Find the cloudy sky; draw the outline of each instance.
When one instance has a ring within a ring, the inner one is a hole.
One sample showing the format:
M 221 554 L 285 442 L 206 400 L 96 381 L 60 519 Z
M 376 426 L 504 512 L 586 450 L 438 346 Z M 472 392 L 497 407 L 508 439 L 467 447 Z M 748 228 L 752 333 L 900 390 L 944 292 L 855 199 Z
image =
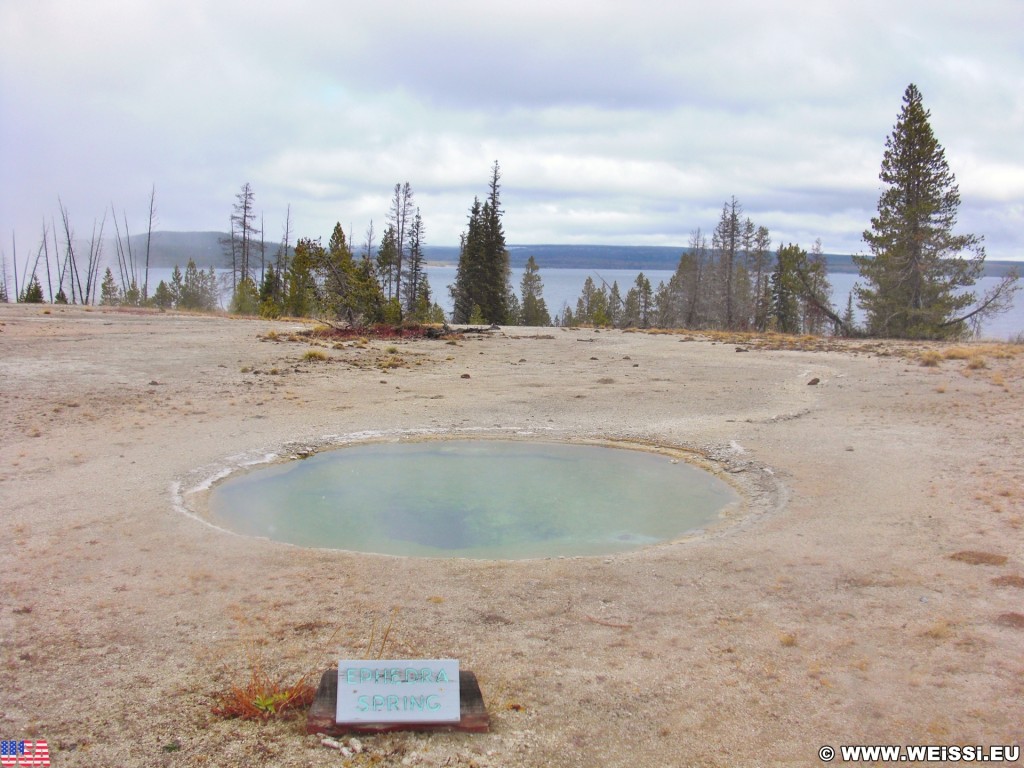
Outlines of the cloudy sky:
M 426 225 L 428 245 L 456 245 L 474 195 L 485 196 L 491 164 L 500 161 L 508 242 L 685 246 L 692 229 L 713 229 L 724 201 L 735 194 L 749 217 L 770 229 L 774 240 L 809 245 L 819 236 L 827 252 L 857 252 L 878 200 L 880 159 L 908 83 L 918 84 L 962 193 L 960 231 L 985 235 L 989 258 L 1024 260 L 1024 3 L 1019 0 L 938 1 L 886 0 L 663 2 L 604 0 L 517 0 L 503 4 L 453 0 L 297 0 L 275 4 L 229 0 L 0 0 L 0 247 L 10 260 L 14 232 L 20 261 L 37 246 L 43 221 L 59 220 L 59 195 L 81 237 L 114 206 L 135 234 L 145 228 L 149 190 L 155 185 L 159 230 L 225 230 L 238 188 L 251 182 L 269 241 L 280 240 L 289 203 L 296 235 L 326 238 L 336 220 L 361 240 L 371 219 L 381 233 L 394 183 L 410 181 Z

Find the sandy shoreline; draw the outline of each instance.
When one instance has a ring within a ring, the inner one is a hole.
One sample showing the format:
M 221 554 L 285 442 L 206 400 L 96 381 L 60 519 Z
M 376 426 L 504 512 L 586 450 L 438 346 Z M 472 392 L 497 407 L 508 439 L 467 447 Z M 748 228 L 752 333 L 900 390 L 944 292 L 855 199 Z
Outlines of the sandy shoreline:
M 522 766 L 815 765 L 822 744 L 1020 744 L 1024 709 L 1024 354 L 978 347 L 984 368 L 954 356 L 931 368 L 919 365 L 915 345 L 851 341 L 795 351 L 702 336 L 514 328 L 462 341 L 386 341 L 318 347 L 329 360 L 305 361 L 309 343 L 285 340 L 297 323 L 0 305 L 0 394 L 4 409 L 0 496 L 7 533 L 0 629 L 6 682 L 0 700 L 0 737 L 47 739 L 56 765 L 340 765 L 344 757 L 301 733 L 301 723 L 228 722 L 211 714 L 212 695 L 245 674 L 247 652 L 255 649 L 288 675 L 326 668 L 340 653 L 359 654 L 397 607 L 390 651 L 402 656 L 454 657 L 476 673 L 493 720 L 490 734 L 369 737 L 351 764 Z M 218 531 L 175 508 L 201 479 L 260 456 L 372 434 L 416 434 L 544 435 L 556 439 L 635 441 L 696 451 L 736 483 L 762 483 L 734 524 L 705 536 L 623 555 L 513 562 L 411 560 L 297 548 Z

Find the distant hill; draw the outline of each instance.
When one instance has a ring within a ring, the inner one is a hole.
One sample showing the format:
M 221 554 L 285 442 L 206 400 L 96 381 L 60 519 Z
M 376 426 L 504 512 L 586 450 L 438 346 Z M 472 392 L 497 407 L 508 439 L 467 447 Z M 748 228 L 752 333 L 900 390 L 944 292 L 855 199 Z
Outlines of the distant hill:
M 522 268 L 531 254 L 542 270 L 548 268 L 674 270 L 685 247 L 590 245 L 537 245 L 509 245 L 511 267 Z M 225 232 L 153 232 L 150 250 L 150 266 L 157 267 L 185 266 L 191 257 L 202 270 L 212 265 L 217 269 L 229 268 L 230 260 L 224 251 L 222 240 L 229 236 Z M 428 246 L 424 250 L 428 262 L 432 264 L 457 264 L 460 249 L 455 246 Z M 825 254 L 830 273 L 854 273 L 858 271 L 850 254 Z M 1004 276 L 1011 268 L 1024 266 L 1019 262 L 987 260 L 985 274 L 991 276 Z M 146 235 L 131 236 L 131 246 L 137 262 L 141 263 L 145 250 Z M 266 259 L 272 260 L 277 252 L 278 242 L 266 242 Z
M 227 233 L 213 232 L 177 232 L 157 231 L 152 233 L 150 248 L 150 266 L 157 268 L 171 268 L 177 265 L 183 268 L 192 258 L 201 270 L 211 266 L 220 269 L 231 265 L 221 244 L 221 238 L 227 237 Z M 131 250 L 136 263 L 142 265 L 145 257 L 147 235 L 134 235 L 129 238 Z M 277 249 L 274 243 L 267 253 L 271 254 Z

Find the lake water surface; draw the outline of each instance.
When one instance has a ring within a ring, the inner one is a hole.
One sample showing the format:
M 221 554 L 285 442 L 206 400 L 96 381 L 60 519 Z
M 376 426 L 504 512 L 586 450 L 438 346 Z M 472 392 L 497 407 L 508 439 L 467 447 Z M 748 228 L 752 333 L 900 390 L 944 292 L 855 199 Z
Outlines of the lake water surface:
M 634 285 L 639 269 L 612 269 L 604 270 L 557 268 L 545 269 L 541 266 L 540 275 L 544 286 L 543 295 L 552 318 L 567 306 L 574 311 L 585 280 L 589 275 L 599 287 L 603 280 L 608 286 L 617 281 L 622 297 Z M 1017 293 L 1012 310 L 989 320 L 982 327 L 982 338 L 1004 341 L 1024 331 L 1024 289 Z M 427 273 L 434 299 L 450 315 L 453 306 L 448 288 L 455 282 L 455 265 L 427 265 Z M 832 273 L 828 276 L 833 288 L 832 302 L 840 314 L 845 310 L 847 298 L 860 277 L 853 273 Z M 668 282 L 674 272 L 667 270 L 644 270 L 655 290 L 660 282 Z M 150 269 L 150 295 L 160 280 L 170 281 L 171 269 Z M 978 295 L 997 284 L 1000 278 L 982 277 L 974 288 Z M 512 284 L 518 293 L 523 269 L 512 269 Z M 854 313 L 859 322 L 863 320 L 863 314 L 855 305 Z M 228 272 L 219 272 L 222 277 Z

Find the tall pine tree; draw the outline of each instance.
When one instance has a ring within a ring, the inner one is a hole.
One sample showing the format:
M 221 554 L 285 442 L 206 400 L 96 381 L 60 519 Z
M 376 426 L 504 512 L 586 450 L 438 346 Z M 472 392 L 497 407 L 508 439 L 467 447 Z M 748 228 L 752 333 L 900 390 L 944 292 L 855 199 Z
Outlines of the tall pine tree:
M 886 143 L 879 177 L 885 186 L 878 203 L 878 212 L 863 235 L 872 256 L 854 256 L 865 284 L 857 289 L 859 303 L 866 312 L 868 333 L 881 336 L 915 338 L 946 338 L 964 335 L 966 319 L 982 312 L 998 310 L 999 296 L 986 296 L 978 310 L 968 311 L 976 297 L 969 289 L 981 274 L 985 256 L 980 237 L 970 234 L 954 235 L 960 199 L 959 190 L 942 148 L 933 133 L 920 91 L 911 83 L 904 93 L 902 110 Z M 1012 281 L 1003 284 L 1012 293 Z
M 539 268 L 532 254 L 528 259 L 520 284 L 521 296 L 521 311 L 520 324 L 527 326 L 548 326 L 552 323 L 543 295 L 543 283 L 539 273 Z
M 511 296 L 509 259 L 501 217 L 503 212 L 500 206 L 500 169 L 496 160 L 493 166 L 488 197 L 482 205 L 477 197 L 471 207 L 468 228 L 461 238 L 460 255 L 455 284 L 450 288 L 454 304 L 453 323 L 466 323 L 477 314 L 487 323 L 504 323 L 508 321 Z

